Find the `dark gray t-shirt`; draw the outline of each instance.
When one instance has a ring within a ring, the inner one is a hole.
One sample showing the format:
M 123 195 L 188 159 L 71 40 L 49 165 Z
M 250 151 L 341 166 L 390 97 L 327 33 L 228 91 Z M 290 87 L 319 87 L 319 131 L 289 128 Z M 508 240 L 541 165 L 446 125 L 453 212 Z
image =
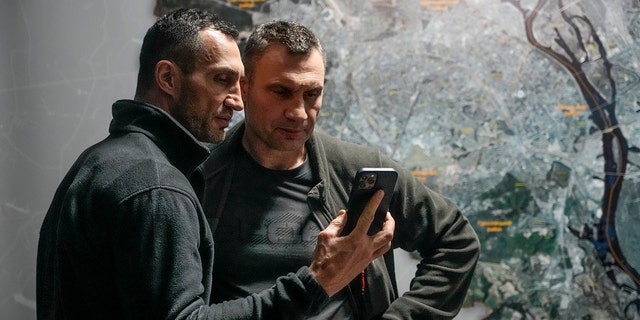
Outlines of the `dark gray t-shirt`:
M 307 194 L 313 185 L 311 168 L 307 160 L 297 168 L 290 170 L 273 170 L 263 167 L 254 161 L 245 151 L 237 162 L 228 199 L 214 236 L 215 253 L 212 291 L 212 303 L 243 297 L 269 288 L 275 284 L 275 279 L 310 264 L 320 227 L 314 218 L 307 204 Z M 345 294 L 340 293 L 334 296 L 329 304 L 317 318 L 322 319 L 346 319 L 351 317 L 351 309 Z

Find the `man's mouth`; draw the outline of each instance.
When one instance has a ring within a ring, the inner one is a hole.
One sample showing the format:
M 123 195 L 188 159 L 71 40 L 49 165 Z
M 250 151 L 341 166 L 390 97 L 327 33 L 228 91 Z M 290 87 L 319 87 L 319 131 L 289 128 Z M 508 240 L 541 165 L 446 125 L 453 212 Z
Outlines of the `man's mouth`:
M 232 115 L 220 115 L 215 118 L 216 123 L 217 123 L 222 127 L 220 128 L 224 128 L 228 127 L 230 122 L 232 118 Z
M 304 129 L 300 128 L 279 128 L 284 134 L 285 135 L 291 137 L 296 137 L 302 135 L 306 134 L 305 133 Z

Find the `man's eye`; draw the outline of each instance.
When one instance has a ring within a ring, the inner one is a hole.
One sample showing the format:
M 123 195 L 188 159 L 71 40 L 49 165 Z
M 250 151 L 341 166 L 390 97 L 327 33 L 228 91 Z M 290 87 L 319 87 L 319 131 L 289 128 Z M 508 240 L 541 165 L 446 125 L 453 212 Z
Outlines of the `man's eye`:
M 307 92 L 305 94 L 306 97 L 313 98 L 317 97 L 321 95 L 321 91 L 315 90 Z
M 286 96 L 290 94 L 290 91 L 285 89 L 274 89 L 273 92 L 278 95 L 282 96 Z
M 220 75 L 215 78 L 216 82 L 219 82 L 224 84 L 228 84 L 231 80 L 230 80 L 231 78 L 227 75 Z

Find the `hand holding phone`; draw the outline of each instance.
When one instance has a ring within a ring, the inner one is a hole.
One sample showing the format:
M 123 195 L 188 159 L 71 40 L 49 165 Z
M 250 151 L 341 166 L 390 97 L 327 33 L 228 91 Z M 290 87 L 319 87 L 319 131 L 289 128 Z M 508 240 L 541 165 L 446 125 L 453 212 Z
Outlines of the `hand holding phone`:
M 358 219 L 363 221 L 348 235 L 342 236 L 347 217 L 345 209 L 339 210 L 337 217 L 331 221 L 327 227 L 318 234 L 318 241 L 312 255 L 312 261 L 309 267 L 311 274 L 330 297 L 337 293 L 350 283 L 359 275 L 362 283 L 363 270 L 374 260 L 391 250 L 395 227 L 395 221 L 391 215 L 385 216 L 383 228 L 372 237 L 366 234 L 374 215 L 375 211 L 383 197 L 383 191 L 376 191 Z
M 376 191 L 382 189 L 384 192 L 384 196 L 376 211 L 374 218 L 368 231 L 368 235 L 372 235 L 381 230 L 394 192 L 398 174 L 393 168 L 361 168 L 355 175 L 348 204 L 347 213 L 347 221 L 345 226 L 340 235 L 348 235 L 355 227 L 364 208 L 371 197 Z

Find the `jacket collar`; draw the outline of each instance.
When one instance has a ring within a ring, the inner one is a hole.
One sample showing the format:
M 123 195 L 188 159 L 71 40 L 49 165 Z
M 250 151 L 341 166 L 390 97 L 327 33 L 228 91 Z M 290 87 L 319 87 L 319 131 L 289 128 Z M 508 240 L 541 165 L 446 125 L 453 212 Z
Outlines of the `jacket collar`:
M 210 158 L 199 168 L 205 180 L 209 180 L 216 176 L 213 184 L 217 186 L 216 192 L 210 192 L 216 194 L 217 200 L 212 211 L 215 217 L 219 217 L 222 213 L 224 206 L 224 202 L 229 191 L 231 180 L 233 174 L 235 161 L 242 147 L 241 141 L 245 128 L 245 123 L 242 121 L 226 132 L 226 139 L 221 143 L 216 145 L 212 148 Z M 317 127 L 309 140 L 305 144 L 309 161 L 313 172 L 314 180 L 317 184 L 313 187 L 309 194 L 310 199 L 315 203 L 318 210 L 314 210 L 314 213 L 319 220 L 320 226 L 326 226 L 333 218 L 329 212 L 338 212 L 333 209 L 331 196 L 327 191 L 325 185 L 331 179 L 331 176 L 329 168 L 331 164 L 326 160 L 327 156 L 323 140 L 330 138 L 325 134 L 319 132 Z M 211 230 L 216 230 L 214 225 Z M 318 213 L 319 209 L 323 213 Z
M 209 157 L 202 165 L 200 169 L 202 172 L 205 179 L 207 179 L 216 174 L 222 170 L 227 170 L 229 165 L 232 165 L 238 152 L 241 151 L 242 146 L 241 142 L 245 127 L 244 119 L 226 132 L 226 137 L 224 141 L 211 147 L 211 153 Z
M 198 165 L 204 161 L 209 154 L 209 150 L 204 144 L 199 141 L 172 117 L 160 108 L 150 105 L 131 100 L 117 100 L 112 107 L 112 112 L 113 118 L 109 127 L 109 132 L 114 135 L 124 134 L 134 132 L 142 133 L 151 139 L 166 155 L 169 161 L 177 168 L 186 175 L 190 174 Z
M 213 146 L 210 158 L 204 163 L 202 168 L 206 178 L 210 177 L 220 170 L 226 170 L 227 166 L 233 162 L 236 156 L 242 147 L 241 141 L 245 130 L 245 123 L 243 119 L 226 133 L 226 139 L 221 143 Z M 305 144 L 308 156 L 311 163 L 314 174 L 314 180 L 320 180 L 328 174 L 327 161 L 323 161 L 326 152 L 320 138 L 325 134 L 319 132 L 319 128 L 316 128 L 310 138 Z

